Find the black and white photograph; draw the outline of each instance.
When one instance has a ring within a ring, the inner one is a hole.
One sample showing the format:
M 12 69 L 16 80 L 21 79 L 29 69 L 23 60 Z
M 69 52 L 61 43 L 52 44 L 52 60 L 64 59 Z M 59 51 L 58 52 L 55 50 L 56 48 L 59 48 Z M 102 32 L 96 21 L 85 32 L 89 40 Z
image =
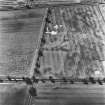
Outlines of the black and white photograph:
M 0 105 L 105 105 L 105 0 L 0 0 Z

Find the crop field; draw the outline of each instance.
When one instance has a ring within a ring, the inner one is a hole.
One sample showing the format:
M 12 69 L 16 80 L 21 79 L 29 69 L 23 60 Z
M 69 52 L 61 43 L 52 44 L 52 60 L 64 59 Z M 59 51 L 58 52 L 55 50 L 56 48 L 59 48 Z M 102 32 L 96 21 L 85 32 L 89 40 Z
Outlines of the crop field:
M 40 32 L 40 30 L 42 23 L 43 18 L 45 14 L 45 9 L 37 9 L 35 10 L 27 10 L 9 11 L 0 11 L 0 75 L 9 75 L 22 76 L 29 75 L 30 73 L 30 66 L 32 62 L 35 50 L 37 45 Z
M 13 84 L 9 83 L 11 84 L 0 84 L 0 105 L 25 105 L 25 101 L 27 98 L 27 94 L 26 96 L 27 92 L 27 86 L 24 84 Z
M 44 56 L 41 58 L 40 63 L 41 61 L 41 66 L 40 71 L 45 75 L 51 74 L 51 73 L 55 75 L 61 75 L 61 74 L 65 75 L 69 77 L 87 77 L 91 76 L 98 77 L 103 77 L 105 74 L 105 70 L 104 68 L 105 64 L 104 59 L 105 61 L 105 32 L 104 27 L 105 29 L 104 21 L 100 12 L 98 6 L 80 5 L 64 7 L 57 8 L 59 7 L 50 8 L 48 14 L 45 30 L 43 34 L 44 37 L 46 41 L 45 45 L 43 45 L 44 52 Z
M 68 84 L 70 85 L 65 84 L 67 85 L 63 84 L 65 85 L 61 86 L 57 89 L 42 87 L 40 87 L 37 89 L 38 95 L 37 97 L 33 97 L 31 103 L 30 101 L 30 105 L 104 105 L 105 103 L 105 94 L 104 96 L 105 91 L 104 86 L 94 85 L 88 85 L 88 86 L 80 84 L 80 85 L 72 85 Z

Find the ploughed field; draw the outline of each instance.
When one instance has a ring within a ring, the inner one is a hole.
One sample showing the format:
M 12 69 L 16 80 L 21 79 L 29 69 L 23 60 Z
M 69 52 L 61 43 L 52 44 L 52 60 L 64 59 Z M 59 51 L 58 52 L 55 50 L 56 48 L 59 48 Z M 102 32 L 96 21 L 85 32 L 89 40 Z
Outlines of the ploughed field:
M 43 57 L 41 57 L 40 62 L 39 60 L 41 66 L 39 70 L 41 71 L 43 77 L 44 76 L 52 75 L 57 76 L 65 76 L 63 75 L 70 77 L 87 77 L 91 76 L 96 77 L 104 77 L 105 73 L 105 69 L 104 68 L 105 64 L 104 59 L 105 61 L 105 29 L 104 31 L 105 25 L 104 20 L 102 14 L 102 13 L 98 5 L 72 5 L 74 6 L 62 7 L 56 7 L 50 8 L 48 12 L 48 16 L 46 19 L 46 24 L 43 36 L 45 40 L 45 44 L 40 47 L 43 49 Z
M 32 98 L 32 100 L 26 105 L 104 105 L 105 103 L 105 88 L 104 90 L 105 86 L 104 85 L 102 86 L 101 84 L 101 86 L 97 84 L 96 85 L 90 84 L 91 85 L 76 84 L 70 85 L 72 84 L 64 84 L 60 86 L 58 86 L 60 87 L 55 89 L 50 86 L 51 87 L 45 86 L 47 87 L 38 87 L 37 90 L 38 96 Z
M 22 76 L 29 75 L 30 73 L 30 67 L 33 59 L 34 53 L 34 52 L 36 49 L 37 43 L 38 45 L 38 40 L 42 23 L 43 18 L 45 14 L 45 9 L 36 9 L 34 10 L 28 10 L 6 11 L 0 11 L 0 75 L 9 75 Z
M 19 83 L 13 84 L 9 83 L 11 84 L 0 84 L 0 105 L 26 105 L 26 102 L 25 104 L 27 97 L 27 92 L 28 94 L 27 87 L 24 83 L 22 84 L 17 84 Z

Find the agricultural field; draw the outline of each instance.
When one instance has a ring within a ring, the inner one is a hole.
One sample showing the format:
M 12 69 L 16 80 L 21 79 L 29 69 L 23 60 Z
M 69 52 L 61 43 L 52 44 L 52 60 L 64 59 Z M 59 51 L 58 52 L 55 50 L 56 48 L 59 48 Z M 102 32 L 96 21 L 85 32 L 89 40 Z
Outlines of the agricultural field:
M 98 6 L 80 5 L 64 7 L 57 8 L 59 7 L 50 8 L 48 14 L 45 30 L 44 34 L 43 34 L 46 43 L 42 46 L 44 55 L 42 56 L 40 61 L 41 65 L 40 70 L 42 74 L 49 75 L 62 75 L 60 74 L 70 77 L 87 77 L 91 76 L 98 77 L 104 77 L 105 73 L 105 69 L 104 68 L 105 64 L 104 59 L 105 61 L 105 56 L 104 52 L 105 48 L 105 35 L 104 37 L 105 32 L 104 28 L 105 24 L 103 19 L 102 16 L 98 10 Z
M 0 75 L 6 75 L 25 76 L 30 74 L 30 68 L 37 45 L 41 27 L 44 15 L 45 15 L 45 9 L 37 9 L 33 10 L 26 10 L 8 11 L 0 11 Z
M 45 87 L 39 87 L 37 90 L 38 95 L 37 97 L 33 97 L 29 105 L 104 105 L 105 103 L 105 93 L 104 95 L 105 91 L 105 86 L 94 85 L 90 85 L 86 86 L 88 85 L 78 84 L 79 85 L 72 84 L 74 85 L 69 84 L 65 84 L 61 86 L 58 86 L 60 87 L 56 89 Z
M 27 86 L 24 84 L 17 84 L 19 83 L 14 84 L 10 83 L 11 84 L 0 84 L 0 105 L 26 105 L 27 95 Z

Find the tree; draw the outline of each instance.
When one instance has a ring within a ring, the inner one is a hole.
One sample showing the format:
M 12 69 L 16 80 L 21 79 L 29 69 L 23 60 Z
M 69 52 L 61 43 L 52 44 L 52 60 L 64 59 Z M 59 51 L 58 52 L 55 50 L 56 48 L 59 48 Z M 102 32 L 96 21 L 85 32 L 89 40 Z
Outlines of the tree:
M 34 89 L 33 85 L 31 88 L 30 86 L 29 92 L 31 96 L 37 96 L 37 91 L 35 87 Z

